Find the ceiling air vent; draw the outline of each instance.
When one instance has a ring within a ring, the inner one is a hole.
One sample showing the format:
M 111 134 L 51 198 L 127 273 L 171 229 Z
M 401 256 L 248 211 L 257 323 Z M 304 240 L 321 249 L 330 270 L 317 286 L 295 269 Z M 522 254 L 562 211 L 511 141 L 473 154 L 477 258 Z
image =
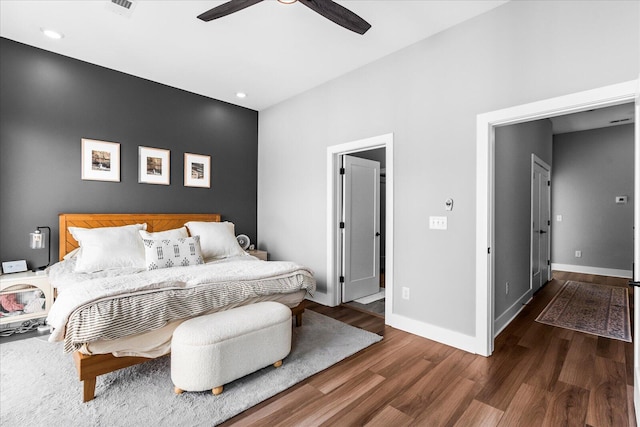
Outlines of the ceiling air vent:
M 107 9 L 121 16 L 130 17 L 136 4 L 136 2 L 129 0 L 110 0 L 106 3 Z
M 632 119 L 628 118 L 623 118 L 625 119 L 619 119 L 610 121 L 610 124 L 614 124 L 624 122 L 630 121 Z
M 133 3 L 127 0 L 112 0 L 111 2 L 119 6 L 123 7 L 127 9 L 130 9 Z

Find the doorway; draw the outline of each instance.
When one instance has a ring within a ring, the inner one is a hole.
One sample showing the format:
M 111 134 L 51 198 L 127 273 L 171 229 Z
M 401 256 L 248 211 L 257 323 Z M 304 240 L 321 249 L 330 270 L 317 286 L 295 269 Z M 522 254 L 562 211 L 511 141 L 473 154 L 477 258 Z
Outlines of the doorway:
M 342 187 L 340 175 L 343 156 L 363 156 L 357 153 L 378 151 L 383 154 L 384 166 L 379 168 L 384 170 L 384 197 L 381 192 L 380 224 L 379 231 L 382 235 L 377 237 L 380 241 L 379 273 L 383 273 L 385 286 L 382 291 L 384 296 L 383 312 L 385 316 L 391 312 L 393 296 L 393 133 L 379 136 L 332 146 L 327 149 L 328 158 L 327 163 L 328 190 L 327 217 L 327 234 L 328 238 L 327 247 L 328 254 L 327 259 L 327 287 L 328 305 L 335 306 L 342 304 L 343 300 L 343 290 L 341 280 L 344 255 L 342 248 L 342 230 L 340 226 L 343 217 L 342 208 Z
M 380 174 L 381 164 L 384 160 L 384 149 L 377 149 L 342 156 L 342 165 L 340 172 L 342 183 L 342 217 L 339 228 L 342 232 L 342 239 L 341 251 L 343 255 L 341 270 L 342 294 L 342 303 L 355 301 L 365 305 L 384 298 L 384 294 L 379 298 L 370 299 L 380 293 L 380 256 L 381 238 L 380 219 L 382 215 L 380 199 L 381 189 Z M 381 161 L 372 159 L 371 157 L 379 157 Z
M 494 333 L 494 299 L 495 287 L 494 256 L 493 254 L 495 225 L 494 218 L 494 181 L 495 127 L 504 125 L 522 123 L 534 120 L 632 102 L 636 102 L 635 147 L 636 153 L 635 167 L 634 214 L 634 278 L 640 278 L 640 140 L 638 133 L 638 79 L 628 82 L 509 108 L 479 115 L 477 122 L 477 189 L 476 282 L 476 353 L 488 356 L 493 353 Z M 639 318 L 640 293 L 635 293 L 635 318 Z M 636 373 L 638 364 L 636 351 Z
M 550 278 L 550 270 L 595 274 L 609 276 L 631 277 L 633 212 L 632 205 L 623 201 L 614 203 L 614 195 L 633 194 L 633 103 L 625 103 L 615 106 L 497 127 L 495 132 L 494 241 L 492 249 L 494 260 L 494 336 L 501 332 Z M 552 160 L 557 179 L 553 182 L 550 165 Z M 550 218 L 553 203 L 554 221 Z

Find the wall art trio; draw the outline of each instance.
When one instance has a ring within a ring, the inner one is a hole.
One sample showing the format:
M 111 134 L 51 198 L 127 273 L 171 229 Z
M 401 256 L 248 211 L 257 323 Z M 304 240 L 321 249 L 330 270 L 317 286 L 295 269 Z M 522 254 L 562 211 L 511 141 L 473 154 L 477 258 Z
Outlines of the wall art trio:
M 81 143 L 81 176 L 83 180 L 120 182 L 120 143 L 109 142 L 82 138 Z M 170 150 L 148 147 L 138 146 L 138 183 L 170 185 Z M 211 182 L 211 156 L 184 152 L 184 186 L 191 187 L 210 188 Z

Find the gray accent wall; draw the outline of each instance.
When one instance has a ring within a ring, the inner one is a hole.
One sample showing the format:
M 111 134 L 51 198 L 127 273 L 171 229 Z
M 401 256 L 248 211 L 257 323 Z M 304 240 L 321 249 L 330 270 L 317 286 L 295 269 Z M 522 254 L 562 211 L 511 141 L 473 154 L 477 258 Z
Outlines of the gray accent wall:
M 94 212 L 109 213 L 220 213 L 224 219 L 235 222 L 237 232 L 246 234 L 256 242 L 258 112 L 180 90 L 14 42 L 3 38 L 0 43 L 0 257 L 2 261 L 24 259 L 30 264 L 45 265 L 47 256 L 44 250 L 35 251 L 28 248 L 28 234 L 37 226 L 50 226 L 52 230 L 52 260 L 58 259 L 58 214 L 63 212 L 80 213 Z M 121 182 L 81 181 L 81 141 L 82 137 L 121 143 Z M 169 186 L 138 183 L 138 145 L 171 150 L 171 182 Z M 183 153 L 210 155 L 212 166 L 211 189 L 183 187 Z M 175 72 L 189 72 L 178 68 Z
M 392 312 L 429 334 L 432 329 L 470 338 L 476 336 L 476 186 L 477 114 L 637 79 L 640 67 L 639 2 L 620 1 L 512 1 L 259 113 L 258 225 L 261 242 L 266 242 L 274 259 L 293 259 L 312 268 L 319 282 L 316 298 L 322 300 L 327 284 L 327 214 L 327 147 L 390 133 L 394 134 L 393 220 L 394 274 Z M 448 216 L 448 231 L 428 230 L 428 216 Z M 448 214 L 443 203 L 450 197 L 455 200 L 454 210 Z M 402 287 L 410 287 L 410 300 L 401 299 Z
M 631 271 L 633 262 L 634 126 L 629 124 L 612 127 L 555 135 L 553 147 L 554 166 L 552 200 L 553 233 L 552 238 L 552 263 Z M 628 196 L 628 202 L 624 204 L 615 204 L 615 196 Z M 582 251 L 582 258 L 574 257 L 577 250 Z M 562 215 L 562 222 L 557 222 L 557 215 Z
M 532 154 L 536 155 L 547 164 L 552 165 L 552 123 L 547 119 L 495 128 L 495 245 L 494 249 L 495 271 L 494 313 L 496 321 L 504 315 L 506 321 L 521 308 L 522 299 L 526 300 L 530 299 L 531 215 L 531 175 Z M 509 294 L 505 292 L 505 283 L 509 281 Z M 495 329 L 499 330 L 502 325 L 497 324 Z

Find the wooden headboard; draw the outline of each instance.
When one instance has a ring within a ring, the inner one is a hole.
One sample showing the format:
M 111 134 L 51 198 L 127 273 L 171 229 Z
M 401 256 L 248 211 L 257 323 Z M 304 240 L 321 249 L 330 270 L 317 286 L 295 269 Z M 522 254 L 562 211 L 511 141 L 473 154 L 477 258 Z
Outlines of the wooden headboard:
M 151 232 L 155 232 L 178 228 L 182 227 L 186 222 L 193 221 L 219 222 L 221 218 L 219 214 L 68 214 L 64 213 L 59 215 L 59 260 L 62 260 L 64 256 L 78 247 L 78 243 L 69 232 L 69 227 L 95 228 L 102 227 L 112 227 L 143 223 L 147 223 L 147 231 Z

